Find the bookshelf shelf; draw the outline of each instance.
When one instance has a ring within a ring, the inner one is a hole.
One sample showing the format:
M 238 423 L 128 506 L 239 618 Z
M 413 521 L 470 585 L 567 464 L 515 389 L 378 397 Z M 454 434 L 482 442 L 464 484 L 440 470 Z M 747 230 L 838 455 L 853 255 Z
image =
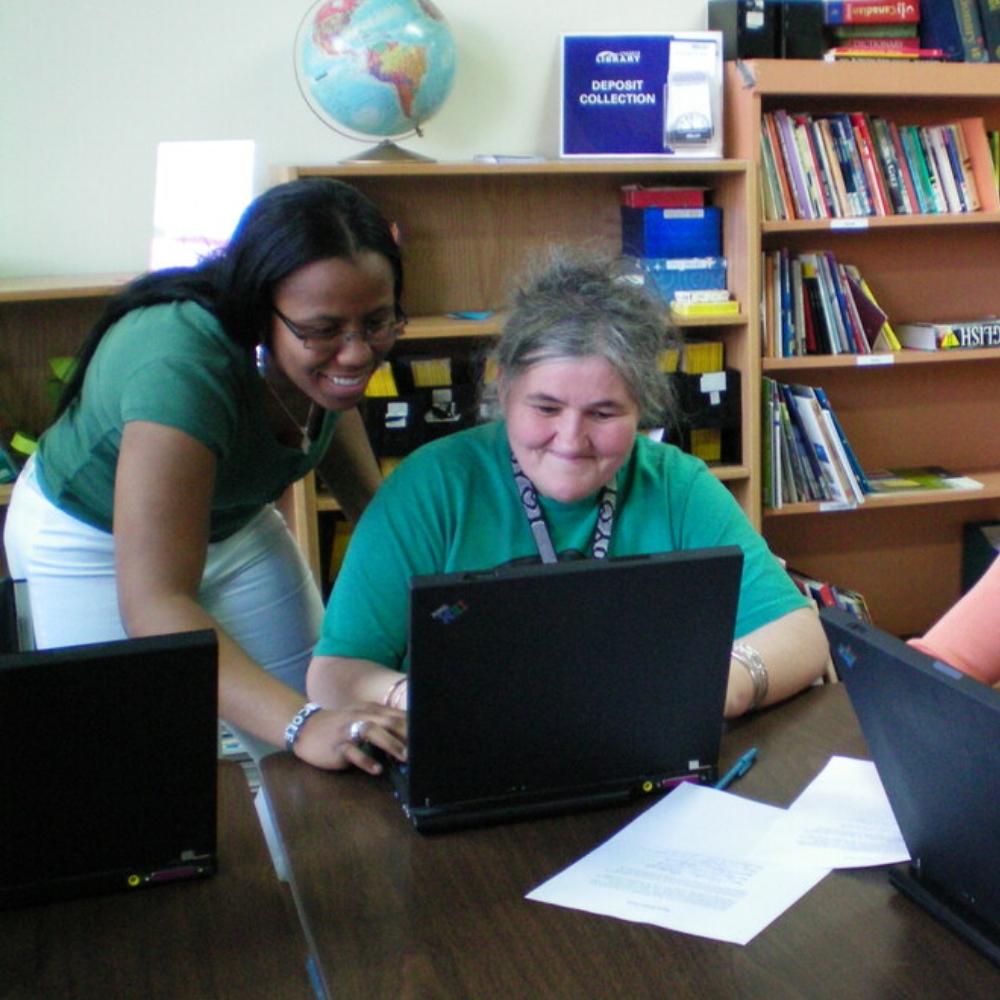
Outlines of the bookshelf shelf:
M 761 373 L 784 383 L 799 382 L 823 387 L 864 470 L 936 464 L 984 482 L 984 489 L 869 497 L 857 508 L 833 509 L 833 505 L 797 504 L 763 512 L 762 529 L 773 549 L 799 571 L 864 593 L 877 623 L 900 636 L 922 632 L 960 596 L 962 526 L 965 521 L 1000 519 L 1000 435 L 996 434 L 1000 348 L 933 352 L 906 351 L 890 355 L 828 355 L 760 360 Z M 975 319 L 1000 314 L 1000 212 L 967 212 L 760 223 L 754 235 L 753 252 L 787 248 L 792 254 L 825 249 L 858 268 L 893 324 L 918 319 Z M 980 116 L 988 129 L 1000 130 L 1000 65 L 951 63 L 887 66 L 814 61 L 760 60 L 727 64 L 726 123 L 727 155 L 757 159 L 762 115 L 775 110 L 816 114 L 859 111 L 902 123 L 932 124 Z M 748 337 L 760 343 L 760 317 L 752 316 Z
M 976 228 L 983 227 L 995 228 L 1000 222 L 1000 212 L 975 212 L 971 213 L 954 213 L 876 216 L 856 218 L 832 218 L 765 221 L 761 225 L 761 234 L 768 237 L 800 234 L 817 235 L 839 234 L 848 235 L 855 234 L 860 235 L 871 230 L 906 230 L 912 228 L 926 229 L 964 227 Z
M 982 483 L 984 488 L 970 490 L 952 489 L 867 496 L 862 506 L 841 508 L 815 503 L 787 505 L 779 509 L 769 509 L 764 512 L 765 521 L 775 518 L 809 516 L 819 514 L 842 514 L 849 517 L 853 513 L 878 511 L 891 508 L 934 506 L 944 504 L 967 504 L 1000 499 L 1000 470 L 976 471 L 955 470 Z
M 785 358 L 763 358 L 761 364 L 764 374 L 783 372 L 821 372 L 831 369 L 858 368 L 867 369 L 878 367 L 971 364 L 982 365 L 1000 360 L 1000 348 L 970 349 L 939 351 L 926 351 L 912 350 L 890 353 L 878 353 L 867 355 L 846 354 L 838 355 L 813 355 Z

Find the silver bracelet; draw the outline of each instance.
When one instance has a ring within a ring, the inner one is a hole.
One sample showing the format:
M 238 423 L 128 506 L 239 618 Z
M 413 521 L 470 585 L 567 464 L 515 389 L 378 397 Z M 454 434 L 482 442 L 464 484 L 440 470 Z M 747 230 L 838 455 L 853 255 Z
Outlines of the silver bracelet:
M 399 678 L 391 685 L 383 699 L 383 705 L 392 708 L 398 708 L 397 697 L 402 687 L 408 680 L 408 675 L 404 675 Z
M 731 654 L 749 673 L 753 687 L 753 694 L 749 707 L 749 711 L 761 706 L 767 697 L 769 686 L 768 672 L 760 653 L 752 647 L 744 643 L 738 641 L 733 644 Z
M 288 724 L 285 729 L 284 738 L 284 743 L 286 751 L 292 751 L 300 733 L 301 728 L 309 717 L 313 714 L 321 710 L 322 706 L 316 703 L 307 702 L 296 714 Z

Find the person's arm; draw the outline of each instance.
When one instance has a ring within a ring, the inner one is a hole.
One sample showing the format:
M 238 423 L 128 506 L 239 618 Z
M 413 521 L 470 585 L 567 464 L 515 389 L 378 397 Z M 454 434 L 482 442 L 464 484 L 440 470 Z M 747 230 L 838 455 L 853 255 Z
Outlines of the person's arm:
M 326 453 L 317 465 L 317 472 L 337 500 L 346 517 L 355 524 L 383 480 L 360 414 L 357 409 L 350 409 L 341 415 Z
M 196 601 L 207 556 L 209 515 L 217 461 L 207 447 L 185 433 L 163 425 L 139 421 L 125 424 L 117 472 L 114 505 L 114 528 L 119 602 L 124 625 L 129 636 L 145 636 L 209 628 L 217 633 L 219 644 L 219 707 L 221 716 L 248 732 L 281 748 L 286 726 L 302 707 L 303 696 L 266 673 Z M 373 760 L 349 742 L 350 725 L 356 721 L 378 722 L 379 745 L 393 756 L 401 754 L 406 722 L 402 713 L 377 705 L 344 705 L 345 712 L 317 712 L 304 723 L 294 749 L 297 755 L 321 768 L 342 768 L 353 764 L 369 771 L 378 770 Z
M 955 603 L 929 630 L 924 636 L 909 640 L 914 647 L 990 685 L 997 685 L 1000 680 L 1000 585 L 1000 559 L 996 559 L 970 590 Z
M 332 709 L 342 706 L 371 701 L 405 710 L 407 703 L 406 675 L 370 660 L 327 655 L 316 655 L 311 661 L 307 676 L 307 691 L 310 699 Z
M 756 653 L 767 674 L 767 694 L 760 705 L 753 706 L 755 692 L 752 674 L 745 665 L 734 657 L 731 663 L 725 710 L 727 719 L 743 714 L 751 708 L 772 704 L 794 695 L 823 676 L 829 655 L 829 648 L 819 617 L 813 608 L 798 608 L 740 637 L 739 641 Z

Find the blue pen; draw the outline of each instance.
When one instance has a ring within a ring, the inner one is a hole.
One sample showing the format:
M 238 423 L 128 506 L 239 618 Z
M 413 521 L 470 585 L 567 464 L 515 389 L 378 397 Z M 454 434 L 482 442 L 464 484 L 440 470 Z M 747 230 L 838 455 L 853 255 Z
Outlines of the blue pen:
M 721 790 L 727 788 L 732 782 L 741 777 L 748 771 L 756 759 L 758 752 L 757 748 L 752 748 L 741 756 L 730 770 L 718 781 L 714 787 Z

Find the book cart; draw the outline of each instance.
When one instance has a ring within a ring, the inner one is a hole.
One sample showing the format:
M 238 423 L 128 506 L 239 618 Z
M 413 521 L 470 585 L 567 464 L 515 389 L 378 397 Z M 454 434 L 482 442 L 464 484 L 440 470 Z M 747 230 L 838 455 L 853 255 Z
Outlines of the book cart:
M 859 507 L 836 510 L 817 502 L 762 510 L 763 531 L 773 549 L 797 570 L 863 592 L 877 624 L 901 636 L 922 632 L 960 596 L 963 522 L 1000 518 L 1000 349 L 761 358 L 762 373 L 776 380 L 823 387 L 863 468 L 868 469 L 938 464 L 984 483 L 983 490 L 868 497 Z M 754 235 L 752 253 L 786 247 L 795 253 L 826 249 L 859 268 L 892 323 L 932 319 L 977 319 L 1000 313 L 1000 212 L 887 215 L 849 221 L 830 219 L 761 222 Z M 814 114 L 863 111 L 905 124 L 933 124 L 980 115 L 988 129 L 1000 129 L 1000 65 L 958 63 L 872 63 L 760 60 L 727 64 L 726 107 L 726 154 L 759 161 L 761 114 L 777 109 Z M 759 344 L 760 320 L 751 315 L 749 338 Z

